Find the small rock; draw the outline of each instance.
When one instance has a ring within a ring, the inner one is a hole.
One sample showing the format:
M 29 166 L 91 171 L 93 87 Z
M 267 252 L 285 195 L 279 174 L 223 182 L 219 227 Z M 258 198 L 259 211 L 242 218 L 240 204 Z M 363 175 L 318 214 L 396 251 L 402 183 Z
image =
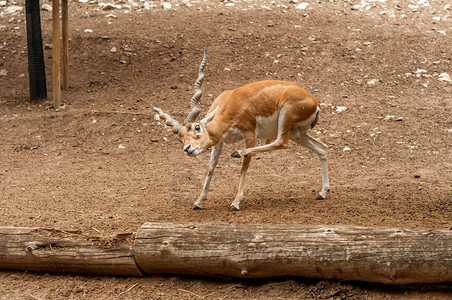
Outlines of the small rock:
M 304 2 L 302 3 L 301 3 L 295 6 L 296 9 L 300 9 L 303 10 L 307 8 L 309 4 L 309 3 Z
M 167 2 L 163 2 L 162 4 L 162 8 L 165 9 L 171 9 L 172 7 L 171 3 Z
M 421 178 L 421 175 L 417 174 L 416 175 L 415 173 L 414 178 Z
M 61 111 L 66 110 L 66 108 L 65 104 L 62 104 L 62 105 L 54 110 L 57 112 Z
M 404 121 L 403 117 L 399 117 L 394 120 L 400 122 Z
M 126 147 L 121 144 L 119 146 L 118 144 L 118 149 L 125 149 Z
M 350 151 L 352 150 L 348 147 L 346 147 L 342 150 L 345 152 L 346 151 Z
M 8 72 L 6 71 L 8 70 L 3 69 L 1 70 L 0 71 L 0 76 L 6 76 Z
M 452 82 L 452 80 L 449 74 L 447 73 L 441 73 L 438 78 L 438 80 L 446 82 Z
M 348 107 L 342 106 L 336 106 L 336 112 L 339 113 L 344 112 L 347 108 Z
M 102 10 L 113 10 L 117 8 L 114 4 L 108 3 L 101 3 L 98 5 L 102 6 Z
M 14 14 L 14 13 L 23 11 L 23 7 L 21 6 L 17 6 L 13 5 L 8 7 L 3 11 L 7 14 Z
M 181 3 L 182 6 L 190 7 L 193 5 L 187 0 L 183 0 Z
M 42 4 L 41 8 L 42 10 L 51 12 L 53 9 L 51 5 L 46 3 Z
M 372 86 L 376 85 L 379 81 L 378 79 L 372 79 L 368 81 L 367 84 L 368 86 Z
M 5 7 L 7 3 L 6 1 L 0 1 L 0 7 Z
M 84 32 L 87 33 L 93 33 L 93 30 L 91 29 L 85 29 Z
M 111 53 L 116 53 L 117 52 L 117 48 L 116 47 L 112 47 L 110 50 Z

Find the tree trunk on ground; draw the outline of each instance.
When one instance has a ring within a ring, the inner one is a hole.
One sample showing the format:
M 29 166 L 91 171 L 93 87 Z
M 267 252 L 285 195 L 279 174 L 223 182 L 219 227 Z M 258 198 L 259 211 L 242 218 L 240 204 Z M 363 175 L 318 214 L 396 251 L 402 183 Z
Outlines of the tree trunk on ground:
M 132 234 L 119 235 L 107 241 L 103 241 L 98 238 L 90 238 L 74 233 L 50 229 L 30 228 L 0 227 L 0 269 L 5 269 L 52 272 L 63 272 L 131 276 L 140 276 L 141 273 L 136 265 L 133 254 L 131 238 Z
M 135 242 L 135 259 L 142 270 L 147 273 L 182 274 L 209 276 L 224 276 L 248 278 L 256 278 L 286 276 L 297 276 L 370 282 L 388 284 L 437 283 L 452 282 L 452 231 L 419 231 L 404 229 L 392 229 L 337 226 L 263 225 L 231 224 L 227 225 L 213 224 L 178 224 L 146 223 L 138 230 Z

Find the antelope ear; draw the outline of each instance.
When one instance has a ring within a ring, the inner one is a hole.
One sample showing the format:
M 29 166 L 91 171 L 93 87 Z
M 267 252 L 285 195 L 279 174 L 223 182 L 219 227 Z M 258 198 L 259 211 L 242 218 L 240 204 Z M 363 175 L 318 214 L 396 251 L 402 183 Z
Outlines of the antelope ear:
M 218 109 L 218 107 L 216 107 L 214 111 L 210 113 L 210 114 L 200 121 L 204 126 L 212 120 L 215 116 Z

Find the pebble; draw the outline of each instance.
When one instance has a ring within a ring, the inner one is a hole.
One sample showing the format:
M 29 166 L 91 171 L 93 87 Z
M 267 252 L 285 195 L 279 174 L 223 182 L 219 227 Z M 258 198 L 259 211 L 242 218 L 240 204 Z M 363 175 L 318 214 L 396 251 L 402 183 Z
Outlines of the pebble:
M 162 8 L 165 9 L 171 9 L 172 7 L 171 3 L 167 2 L 163 2 L 162 4 Z
M 47 11 L 51 12 L 53 9 L 51 5 L 46 3 L 45 3 L 43 4 L 42 4 L 41 8 L 43 11 Z
M 15 5 L 7 7 L 4 11 L 4 13 L 9 14 L 14 14 L 14 13 L 23 11 L 23 7 L 21 6 L 16 6 Z
M 304 2 L 302 3 L 301 3 L 295 6 L 296 9 L 299 9 L 304 10 L 308 7 L 309 3 Z
M 113 4 L 109 3 L 99 3 L 99 6 L 103 7 L 102 8 L 102 10 L 113 10 L 117 8 L 117 6 Z
M 0 71 L 0 76 L 6 76 L 8 72 L 6 71 L 8 70 L 3 69 L 1 70 Z
M 438 76 L 438 80 L 446 82 L 452 82 L 452 80 L 449 74 L 447 73 L 442 73 Z
M 372 79 L 368 81 L 367 84 L 367 85 L 372 86 L 376 85 L 377 84 L 379 80 L 377 79 Z
M 339 113 L 344 112 L 347 108 L 348 107 L 342 106 L 336 106 L 336 112 Z

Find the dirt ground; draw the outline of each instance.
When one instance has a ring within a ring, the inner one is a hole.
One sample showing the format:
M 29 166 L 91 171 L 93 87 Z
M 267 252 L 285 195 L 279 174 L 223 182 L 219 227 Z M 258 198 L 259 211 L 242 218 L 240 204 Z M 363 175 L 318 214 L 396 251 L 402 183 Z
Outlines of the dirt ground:
M 78 230 L 97 236 L 108 236 L 122 232 L 134 232 L 146 221 L 169 222 L 269 223 L 286 224 L 331 224 L 452 230 L 452 84 L 449 76 L 452 72 L 452 9 L 447 1 L 309 1 L 305 8 L 295 8 L 302 1 L 170 1 L 172 8 L 164 9 L 161 2 L 113 2 L 122 6 L 107 10 L 95 2 L 70 1 L 70 89 L 63 92 L 64 109 L 55 111 L 52 107 L 51 11 L 41 11 L 49 96 L 47 100 L 29 102 L 25 17 L 24 11 L 6 12 L 11 5 L 24 6 L 24 0 L 7 1 L 0 11 L 0 226 L 23 226 Z M 321 118 L 311 134 L 329 145 L 328 153 L 331 191 L 324 201 L 314 200 L 321 187 L 320 163 L 316 155 L 294 144 L 287 150 L 261 154 L 252 160 L 240 212 L 227 211 L 238 186 L 240 161 L 229 156 L 243 144 L 225 145 L 204 210 L 194 211 L 190 209 L 199 194 L 207 171 L 209 153 L 195 158 L 184 156 L 180 143 L 170 130 L 155 120 L 148 104 L 155 104 L 181 121 L 185 119 L 204 46 L 209 50 L 201 106 L 204 112 L 221 91 L 263 79 L 279 79 L 297 82 L 322 104 Z M 293 278 L 263 281 L 247 281 L 168 276 L 129 278 L 32 273 L 1 271 L 0 276 L 0 299 L 296 299 L 451 299 L 452 289 L 446 286 L 385 287 L 353 283 Z

